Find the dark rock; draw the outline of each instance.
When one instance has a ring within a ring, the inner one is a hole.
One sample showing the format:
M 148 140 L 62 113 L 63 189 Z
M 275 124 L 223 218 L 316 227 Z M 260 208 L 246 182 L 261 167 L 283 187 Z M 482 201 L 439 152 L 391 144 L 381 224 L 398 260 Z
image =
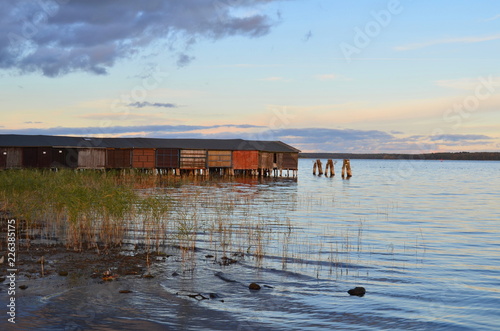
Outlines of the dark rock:
M 154 276 L 150 274 L 145 274 L 147 275 L 143 275 L 143 278 L 148 278 L 149 279 L 154 278 Z
M 214 258 L 214 255 L 207 254 L 209 255 L 205 255 L 205 258 L 208 258 L 206 259 L 210 258 Z
M 179 276 L 179 273 L 175 272 L 174 273 L 173 271 L 172 276 L 175 277 Z
M 249 285 L 249 289 L 252 290 L 260 290 L 261 288 L 261 286 L 256 283 L 252 283 Z
M 238 262 L 237 260 L 223 256 L 219 262 L 220 266 L 221 265 L 227 266 Z
M 132 293 L 132 291 L 128 290 L 120 290 L 119 293 L 126 293 L 124 294 L 128 293 Z
M 25 285 L 21 285 L 20 284 L 19 289 L 24 290 L 28 288 L 29 287 Z
M 68 271 L 60 271 L 57 273 L 61 276 L 68 276 Z
M 356 287 L 353 289 L 348 290 L 348 294 L 357 296 L 361 297 L 365 295 L 366 291 L 364 287 Z

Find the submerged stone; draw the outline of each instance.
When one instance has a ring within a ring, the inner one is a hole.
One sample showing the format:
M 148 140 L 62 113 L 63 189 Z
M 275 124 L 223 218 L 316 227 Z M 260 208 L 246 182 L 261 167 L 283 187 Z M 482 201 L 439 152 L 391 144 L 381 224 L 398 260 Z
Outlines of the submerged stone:
M 348 294 L 362 297 L 363 296 L 365 295 L 366 291 L 364 287 L 356 287 L 353 289 L 347 290 Z
M 260 290 L 261 288 L 261 286 L 256 283 L 252 283 L 249 285 L 249 289 L 252 290 Z

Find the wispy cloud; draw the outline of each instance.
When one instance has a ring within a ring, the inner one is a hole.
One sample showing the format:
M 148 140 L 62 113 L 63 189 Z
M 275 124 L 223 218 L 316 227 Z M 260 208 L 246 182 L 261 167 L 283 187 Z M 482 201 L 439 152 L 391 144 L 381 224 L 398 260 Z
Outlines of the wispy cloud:
M 136 102 L 128 104 L 129 107 L 142 108 L 146 107 L 165 108 L 178 108 L 179 106 L 175 104 L 171 103 L 160 103 L 142 102 Z
M 396 46 L 394 49 L 398 51 L 406 51 L 424 48 L 437 45 L 449 44 L 462 43 L 467 44 L 472 43 L 476 43 L 488 41 L 496 40 L 500 39 L 500 34 L 496 34 L 494 35 L 484 36 L 462 37 L 442 39 L 433 40 L 425 42 L 419 43 L 414 43 L 400 46 Z
M 483 22 L 493 21 L 499 19 L 500 19 L 500 14 L 486 19 L 482 21 L 485 21 Z
M 214 125 L 210 126 L 194 125 L 152 125 L 130 126 L 119 126 L 97 127 L 63 127 L 41 128 L 9 129 L 0 129 L 0 134 L 15 134 L 48 135 L 97 135 L 101 134 L 110 135 L 123 135 L 127 134 L 134 135 L 138 133 L 158 134 L 165 133 L 186 133 L 194 131 L 210 130 L 216 128 L 238 128 L 242 129 L 263 128 L 259 126 L 246 124 L 241 125 L 235 124 L 226 124 L 224 125 Z
M 446 134 L 442 135 L 431 136 L 428 138 L 432 141 L 451 141 L 455 142 L 460 141 L 466 141 L 487 140 L 493 139 L 494 138 L 485 135 L 467 134 Z
M 285 79 L 284 77 L 274 76 L 270 76 L 272 77 L 267 77 L 259 80 L 261 80 L 261 81 L 278 82 L 287 82 L 291 80 Z
M 343 81 L 347 81 L 351 80 L 342 75 L 330 73 L 328 74 L 319 74 L 314 76 L 315 79 L 322 81 L 332 81 L 336 80 Z

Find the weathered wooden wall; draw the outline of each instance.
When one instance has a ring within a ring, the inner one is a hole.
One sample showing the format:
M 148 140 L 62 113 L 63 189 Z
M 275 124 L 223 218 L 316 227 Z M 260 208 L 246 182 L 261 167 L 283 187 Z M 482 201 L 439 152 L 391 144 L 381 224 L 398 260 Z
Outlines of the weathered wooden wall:
M 78 165 L 78 153 L 77 149 L 73 148 L 52 148 L 52 160 L 51 167 L 56 168 L 76 168 Z
M 90 148 L 83 148 L 78 150 L 78 168 L 87 169 L 101 169 L 105 168 L 106 164 L 106 150 L 101 148 L 102 149 Z
M 8 148 L 0 148 L 0 168 L 21 168 L 22 166 L 22 148 L 10 147 L 6 147 Z
M 175 149 L 163 148 L 161 149 L 157 149 L 156 152 L 156 167 L 159 168 L 164 168 L 175 169 L 180 168 L 179 155 L 179 149 Z
M 137 148 L 133 150 L 132 165 L 132 167 L 137 168 L 149 168 L 147 169 L 155 168 L 155 151 L 156 150 L 152 149 Z
M 282 169 L 291 170 L 298 170 L 298 153 L 283 153 L 282 156 L 282 162 L 281 167 Z
M 236 170 L 257 170 L 259 167 L 259 151 L 233 151 L 233 168 Z
M 106 152 L 106 168 L 116 169 L 123 168 L 131 168 L 132 164 L 132 149 L 108 149 Z
M 230 151 L 208 151 L 208 167 L 211 168 L 231 168 L 232 166 L 232 152 Z
M 265 152 L 260 152 L 259 157 L 259 168 L 262 169 L 273 169 L 274 165 L 275 157 L 275 153 Z
M 206 154 L 207 154 L 205 150 L 180 150 L 180 169 L 206 169 L 206 163 L 207 159 Z

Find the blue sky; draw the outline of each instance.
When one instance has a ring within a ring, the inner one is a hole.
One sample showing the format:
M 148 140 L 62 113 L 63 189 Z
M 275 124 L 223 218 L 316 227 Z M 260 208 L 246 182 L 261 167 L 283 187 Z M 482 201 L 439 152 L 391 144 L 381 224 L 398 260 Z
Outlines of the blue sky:
M 0 15 L 0 133 L 114 136 L 242 138 L 284 141 L 304 151 L 351 152 L 423 153 L 442 151 L 500 151 L 500 8 L 497 1 L 334 1 L 254 0 L 114 1 L 65 0 L 21 1 L 1 0 L 3 9 Z

